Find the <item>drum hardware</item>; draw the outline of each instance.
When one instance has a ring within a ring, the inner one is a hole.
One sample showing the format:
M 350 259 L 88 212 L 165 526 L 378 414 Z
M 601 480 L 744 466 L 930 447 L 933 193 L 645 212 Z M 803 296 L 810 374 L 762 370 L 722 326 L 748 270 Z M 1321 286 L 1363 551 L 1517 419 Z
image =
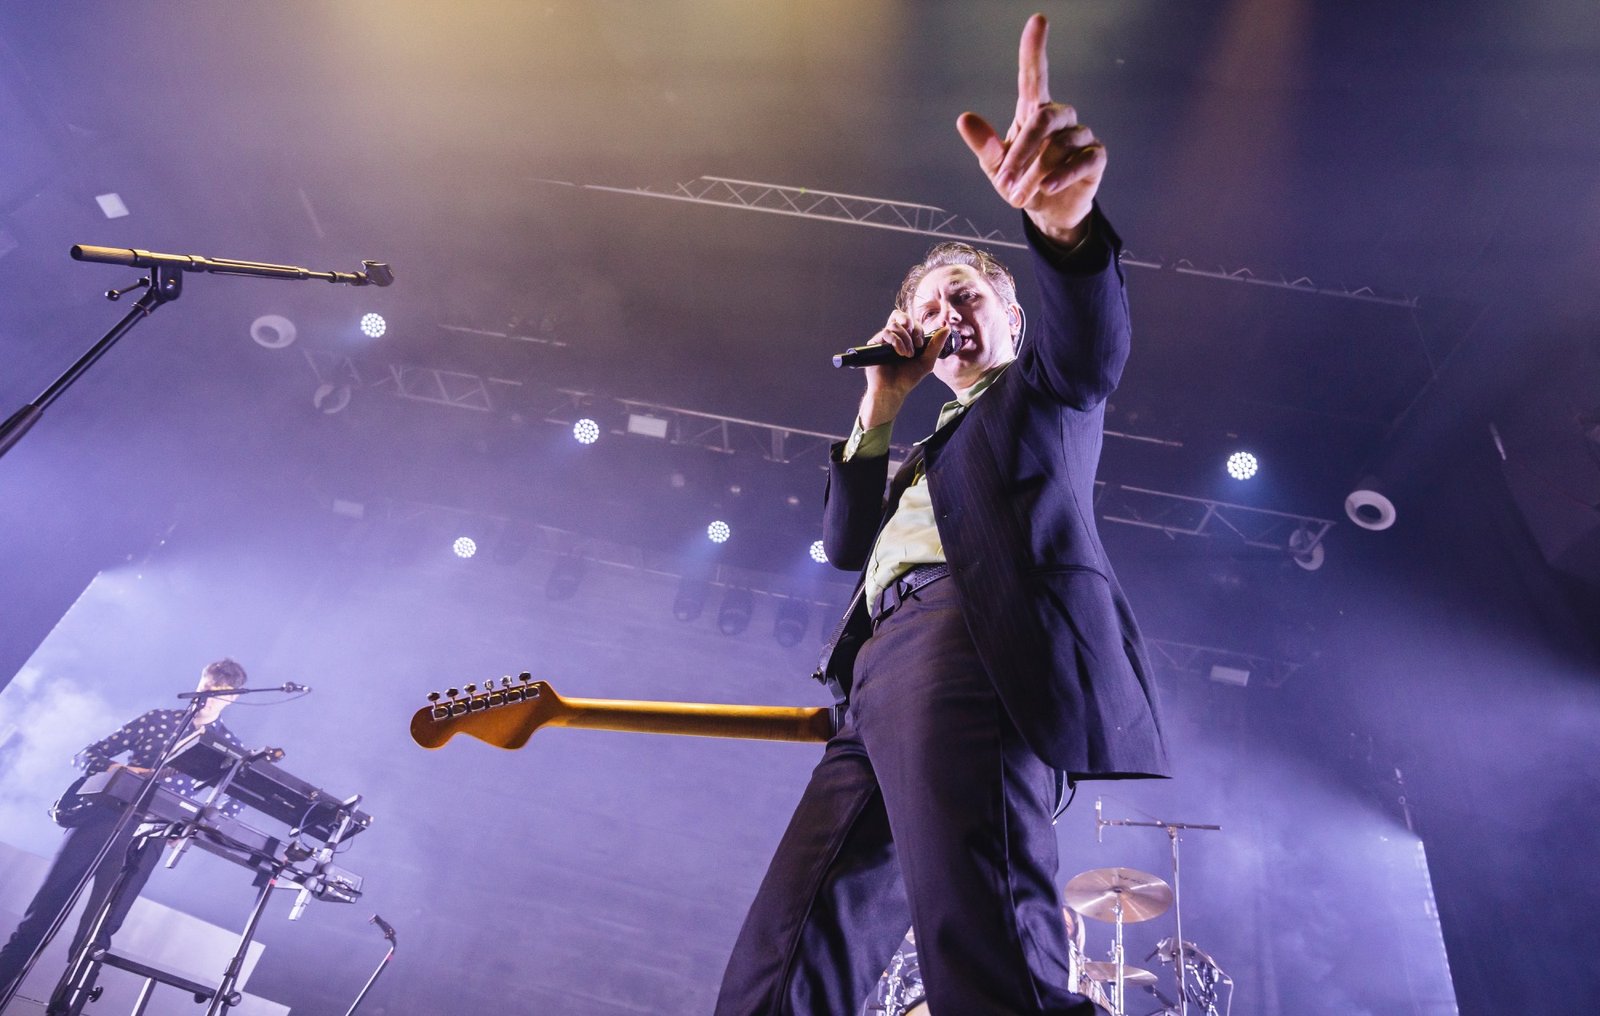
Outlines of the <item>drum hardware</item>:
M 1156 876 L 1132 869 L 1118 867 L 1090 870 L 1073 877 L 1063 889 L 1063 901 L 1083 916 L 1113 923 L 1115 930 L 1110 964 L 1096 964 L 1111 970 L 1113 1014 L 1125 1016 L 1125 985 L 1129 983 L 1124 951 L 1124 923 L 1137 923 L 1162 915 L 1173 903 L 1173 892 L 1166 882 Z M 1137 970 L 1140 975 L 1149 971 Z
M 1141 968 L 1124 966 L 1122 970 L 1122 979 L 1125 986 L 1139 987 L 1156 984 L 1158 978 L 1155 973 Z M 1115 964 L 1102 961 L 1090 961 L 1084 964 L 1085 975 L 1095 981 L 1108 982 L 1114 980 L 1117 972 Z
M 1189 976 L 1194 982 L 1190 990 L 1190 997 L 1207 1016 L 1217 1016 L 1217 1005 L 1220 987 L 1227 986 L 1228 992 L 1224 1013 L 1231 1013 L 1233 981 L 1211 957 L 1192 942 L 1186 941 L 1182 943 L 1182 956 Z M 1160 941 L 1147 959 L 1159 956 L 1162 963 L 1172 962 L 1178 951 L 1174 946 L 1172 937 Z
M 1171 848 L 1172 870 L 1171 896 L 1174 911 L 1176 931 L 1173 941 L 1184 943 L 1181 904 L 1180 857 L 1180 830 L 1220 831 L 1221 825 L 1123 819 L 1103 819 L 1102 814 L 1103 798 L 1097 798 L 1095 806 L 1095 819 L 1097 842 L 1101 837 L 1105 827 L 1130 827 L 1162 829 L 1167 833 Z M 1188 999 L 1186 963 L 1175 961 L 1174 966 L 1178 991 L 1179 1016 L 1188 1016 Z

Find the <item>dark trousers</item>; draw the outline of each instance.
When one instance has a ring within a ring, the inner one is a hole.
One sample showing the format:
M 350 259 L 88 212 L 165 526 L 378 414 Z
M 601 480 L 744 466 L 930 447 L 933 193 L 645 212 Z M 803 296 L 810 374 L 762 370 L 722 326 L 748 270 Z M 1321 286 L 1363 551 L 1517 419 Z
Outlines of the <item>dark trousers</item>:
M 22 920 L 0 952 L 0 995 L 4 994 L 63 907 L 76 884 L 88 869 L 117 822 L 117 813 L 93 816 L 84 824 L 68 830 L 42 884 L 31 901 Z M 87 905 L 68 953 L 75 953 L 87 937 L 95 912 L 104 902 L 119 871 L 126 862 L 132 866 L 129 878 L 118 894 L 96 946 L 102 948 L 109 947 L 110 936 L 119 929 L 162 855 L 155 844 L 139 850 L 131 846 L 137 823 L 125 829 L 96 872 Z
M 1024 1013 L 1093 1016 L 1093 1004 L 1068 990 L 1068 943 L 1056 885 L 1058 858 L 1052 820 L 1055 774 L 1024 745 L 984 673 L 963 620 L 954 583 L 945 578 L 919 590 L 881 623 L 856 660 L 851 701 L 839 734 L 829 742 L 774 857 L 734 947 L 716 1009 L 719 1016 L 837 1015 L 857 1013 L 910 925 L 914 925 L 930 1010 L 936 1016 L 1001 1016 Z

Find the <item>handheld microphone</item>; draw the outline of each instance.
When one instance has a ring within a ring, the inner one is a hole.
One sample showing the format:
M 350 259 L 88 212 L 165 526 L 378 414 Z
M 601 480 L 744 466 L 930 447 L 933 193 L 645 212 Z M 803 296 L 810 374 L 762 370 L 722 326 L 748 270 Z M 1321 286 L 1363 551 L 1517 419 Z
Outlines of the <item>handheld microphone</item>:
M 834 367 L 864 368 L 897 362 L 906 362 L 913 358 L 900 355 L 892 345 L 885 343 L 874 343 L 850 348 L 832 357 Z M 950 332 L 949 327 L 943 327 L 928 334 L 925 338 L 927 342 L 939 341 L 946 338 Z M 948 344 L 940 353 L 940 357 L 948 355 L 953 350 Z

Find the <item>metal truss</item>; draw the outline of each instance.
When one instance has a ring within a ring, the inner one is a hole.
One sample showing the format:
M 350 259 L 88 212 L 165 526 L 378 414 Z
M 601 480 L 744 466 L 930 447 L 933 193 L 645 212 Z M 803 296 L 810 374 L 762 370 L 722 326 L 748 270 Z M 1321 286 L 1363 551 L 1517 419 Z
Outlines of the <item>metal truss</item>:
M 1253 678 L 1260 678 L 1267 687 L 1280 688 L 1292 674 L 1303 667 L 1302 663 L 1261 656 L 1223 648 L 1191 644 L 1146 637 L 1145 642 L 1156 665 L 1183 674 L 1209 677 L 1211 667 L 1217 665 L 1248 671 Z
M 522 385 L 520 381 L 482 376 L 474 373 L 397 363 L 358 359 L 348 355 L 308 350 L 304 351 L 305 360 L 320 383 L 357 389 L 368 389 L 386 392 L 403 399 L 482 412 L 493 412 L 499 405 L 497 394 Z
M 1096 509 L 1101 518 L 1110 522 L 1158 530 L 1170 535 L 1209 537 L 1232 534 L 1248 546 L 1308 556 L 1336 523 L 1331 520 L 1136 487 L 1096 481 Z M 1295 539 L 1296 532 L 1305 534 Z
M 969 219 L 936 206 L 798 187 L 709 176 L 702 176 L 663 191 L 646 187 L 628 188 L 539 179 L 534 182 L 565 185 L 579 189 L 700 204 L 869 227 L 1015 249 L 1026 249 L 1026 243 L 1009 239 L 1000 230 L 982 230 Z M 1382 295 L 1368 286 L 1352 287 L 1339 284 L 1320 284 L 1304 275 L 1292 277 L 1283 273 L 1258 273 L 1248 268 L 1202 268 L 1187 259 L 1166 260 L 1142 258 L 1125 249 L 1121 264 L 1208 278 L 1415 309 L 1419 304 L 1418 297 Z
M 727 454 L 755 454 L 773 463 L 825 465 L 829 447 L 846 436 L 783 426 L 633 399 L 621 399 L 573 389 L 546 389 L 546 395 L 520 381 L 397 363 L 359 360 L 348 355 L 306 351 L 305 358 L 320 383 L 383 391 L 403 399 L 481 412 L 503 409 L 507 394 L 518 389 L 519 407 L 538 419 L 567 427 L 588 414 L 611 418 L 602 422 L 616 433 L 626 433 L 629 416 L 647 417 L 661 423 L 667 443 Z M 1171 535 L 1206 537 L 1231 534 L 1248 546 L 1302 555 L 1310 554 L 1334 525 L 1335 521 L 1149 489 L 1097 481 L 1095 506 L 1102 520 L 1158 530 Z M 1108 437 L 1182 447 L 1180 442 L 1107 430 Z M 895 445 L 890 454 L 899 461 L 911 452 L 906 445 Z
M 562 405 L 551 410 L 545 417 L 551 423 L 571 424 L 584 414 L 584 410 L 597 404 L 614 403 L 626 412 L 666 421 L 668 441 L 673 444 L 692 446 L 729 454 L 739 452 L 760 454 L 769 461 L 784 463 L 813 459 L 825 466 L 827 451 L 832 444 L 846 440 L 847 436 L 806 430 L 631 399 L 614 399 L 594 393 L 563 389 L 559 393 Z M 1183 442 L 1106 430 L 1105 436 L 1181 448 Z M 892 445 L 892 453 L 902 459 L 911 452 L 910 445 Z

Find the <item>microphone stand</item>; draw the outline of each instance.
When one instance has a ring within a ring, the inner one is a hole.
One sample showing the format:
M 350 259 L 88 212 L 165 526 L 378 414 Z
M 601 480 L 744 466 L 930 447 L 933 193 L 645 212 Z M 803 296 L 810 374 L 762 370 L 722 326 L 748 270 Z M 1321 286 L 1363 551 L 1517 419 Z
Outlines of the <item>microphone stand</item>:
M 122 834 L 145 812 L 159 785 L 161 772 L 168 767 L 195 717 L 208 699 L 218 696 L 282 690 L 275 687 L 255 689 L 213 689 L 183 693 L 177 696 L 191 701 L 137 795 L 125 808 L 40 942 L 24 964 L 9 990 L 0 997 L 0 1010 L 10 1003 L 35 964 L 64 925 L 77 901 L 93 880 Z M 49 1012 L 56 1012 L 58 1002 L 67 1006 L 62 1011 L 77 1014 L 89 1000 L 97 965 L 92 955 L 97 951 L 96 943 L 128 877 L 131 867 L 124 862 L 95 916 L 83 942 L 71 957 L 68 968 L 53 993 Z
M 352 1016 L 381 974 L 387 967 L 397 948 L 397 936 L 394 928 L 378 915 L 374 914 L 369 922 L 378 926 L 382 931 L 384 936 L 390 944 L 390 948 L 381 960 L 344 1015 Z
M 1176 940 L 1174 948 L 1174 964 L 1176 969 L 1180 1016 L 1187 1016 L 1187 994 L 1181 911 L 1181 897 L 1179 832 L 1184 829 L 1214 831 L 1220 831 L 1221 825 L 1120 819 L 1101 819 L 1098 799 L 1095 817 L 1097 837 L 1103 827 L 1112 826 L 1156 828 L 1166 830 L 1171 844 L 1173 883 L 1173 905 L 1176 928 Z
M 389 286 L 394 280 L 389 264 L 364 260 L 362 272 L 323 272 L 292 266 L 189 255 L 164 254 L 142 250 L 76 245 L 69 252 L 75 260 L 147 268 L 151 273 L 130 287 L 105 291 L 106 298 L 114 302 L 135 288 L 143 291 L 128 314 L 39 395 L 0 424 L 0 456 L 4 455 L 38 421 L 45 409 L 97 361 L 138 322 L 150 316 L 161 305 L 177 300 L 183 292 L 183 272 L 192 272 L 298 280 L 313 279 L 356 286 Z

